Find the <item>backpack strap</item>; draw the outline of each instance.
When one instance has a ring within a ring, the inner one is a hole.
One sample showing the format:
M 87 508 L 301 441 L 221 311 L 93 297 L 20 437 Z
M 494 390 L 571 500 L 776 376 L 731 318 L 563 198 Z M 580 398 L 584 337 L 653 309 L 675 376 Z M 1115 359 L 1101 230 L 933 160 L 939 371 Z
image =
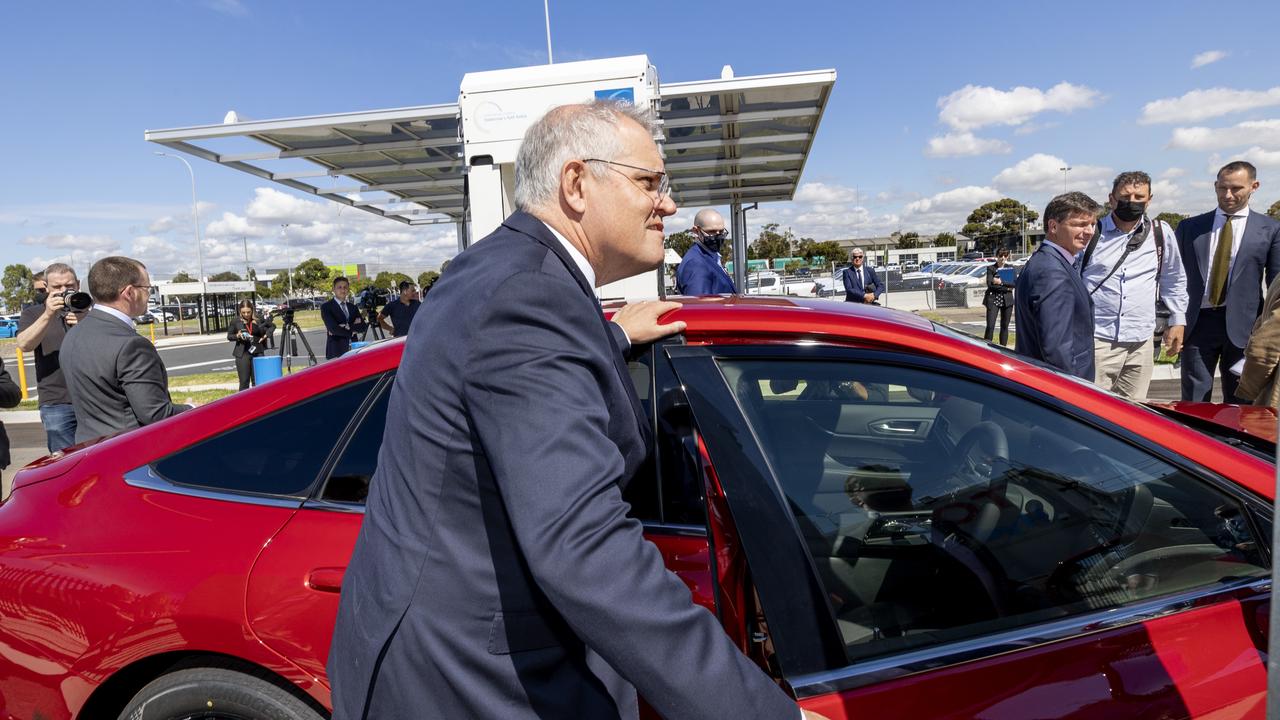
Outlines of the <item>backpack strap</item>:
M 1095 226 L 1095 232 L 1086 247 L 1083 254 L 1080 268 L 1080 272 L 1082 277 L 1085 269 L 1089 264 L 1091 257 L 1102 234 L 1101 225 L 1100 220 Z

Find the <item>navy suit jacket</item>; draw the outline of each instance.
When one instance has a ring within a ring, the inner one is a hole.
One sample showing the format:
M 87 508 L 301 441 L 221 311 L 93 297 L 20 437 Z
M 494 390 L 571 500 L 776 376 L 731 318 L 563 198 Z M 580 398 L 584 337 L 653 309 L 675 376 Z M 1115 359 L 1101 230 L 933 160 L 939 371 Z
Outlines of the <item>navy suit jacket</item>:
M 1077 269 L 1045 240 L 1027 262 L 1015 282 L 1016 352 L 1044 362 L 1073 375 L 1092 381 L 1094 377 L 1093 316 L 1092 301 Z
M 621 490 L 650 454 L 649 431 L 619 348 L 620 329 L 605 320 L 586 279 L 544 223 L 519 211 L 492 234 L 456 257 L 428 296 L 407 342 L 389 402 L 384 439 L 361 530 L 344 581 L 329 663 L 335 720 L 422 718 L 631 718 L 637 715 L 636 689 L 668 720 L 688 718 L 796 717 L 795 703 L 733 645 L 712 614 L 692 603 L 689 589 L 666 569 L 657 548 L 643 539 L 641 523 L 628 517 Z
M 1232 263 L 1227 285 L 1225 308 L 1227 337 L 1234 346 L 1242 348 L 1246 345 L 1253 325 L 1261 309 L 1264 292 L 1280 273 L 1280 223 L 1266 215 L 1250 211 L 1244 236 L 1236 239 L 1239 245 Z M 1176 229 L 1179 250 L 1186 271 L 1188 299 L 1186 336 L 1190 337 L 1197 322 L 1211 264 L 1209 247 L 1216 210 L 1183 220 Z
M 877 300 L 884 290 L 884 284 L 879 278 L 874 269 L 864 264 L 863 272 L 858 272 L 851 266 L 844 269 L 841 274 L 845 289 L 847 302 L 865 302 L 864 296 L 866 292 L 871 291 Z M 869 284 L 864 284 L 864 276 L 870 280 Z
M 340 356 L 349 350 L 352 339 L 359 332 L 367 328 L 367 324 L 357 305 L 349 301 L 345 303 L 347 311 L 345 318 L 336 297 L 332 297 L 320 306 L 321 317 L 327 331 L 326 352 L 326 359 L 330 359 Z M 347 324 L 349 328 L 341 328 L 340 324 Z
M 735 288 L 733 282 L 719 262 L 718 254 L 712 252 L 699 242 L 694 242 L 683 257 L 677 269 L 676 276 L 677 292 L 683 295 L 704 295 L 728 293 L 735 293 Z

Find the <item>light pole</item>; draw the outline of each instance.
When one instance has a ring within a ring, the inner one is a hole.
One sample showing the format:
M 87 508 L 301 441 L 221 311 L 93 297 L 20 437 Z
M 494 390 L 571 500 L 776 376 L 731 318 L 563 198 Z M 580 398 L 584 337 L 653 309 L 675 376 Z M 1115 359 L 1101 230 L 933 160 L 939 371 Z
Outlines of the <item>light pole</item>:
M 188 161 L 183 157 L 159 151 L 155 151 L 155 155 L 180 160 L 187 169 L 191 180 L 193 220 L 195 227 L 195 235 L 198 260 L 198 279 L 200 283 L 200 300 L 199 307 L 201 332 L 205 331 L 204 302 L 204 278 L 202 244 L 200 236 L 200 228 L 198 216 L 198 207 L 194 172 Z
M 282 238 L 286 245 L 286 272 L 289 282 L 289 296 L 294 298 L 293 275 L 293 270 L 287 267 L 288 262 L 291 262 L 291 248 L 287 236 L 287 227 L 289 227 L 289 223 L 282 223 Z
M 1059 169 L 1063 174 L 1063 193 L 1067 193 L 1067 182 L 1068 174 L 1073 168 L 1069 166 L 1064 167 L 1060 167 Z

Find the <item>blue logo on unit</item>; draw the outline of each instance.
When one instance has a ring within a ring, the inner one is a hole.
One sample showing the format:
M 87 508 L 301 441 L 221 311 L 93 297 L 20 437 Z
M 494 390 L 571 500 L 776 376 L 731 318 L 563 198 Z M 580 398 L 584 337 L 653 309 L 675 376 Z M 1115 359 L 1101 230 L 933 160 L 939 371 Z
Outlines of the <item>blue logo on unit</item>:
M 634 104 L 634 92 L 633 88 L 620 88 L 616 89 L 596 90 L 594 94 L 596 100 L 608 100 L 626 102 Z

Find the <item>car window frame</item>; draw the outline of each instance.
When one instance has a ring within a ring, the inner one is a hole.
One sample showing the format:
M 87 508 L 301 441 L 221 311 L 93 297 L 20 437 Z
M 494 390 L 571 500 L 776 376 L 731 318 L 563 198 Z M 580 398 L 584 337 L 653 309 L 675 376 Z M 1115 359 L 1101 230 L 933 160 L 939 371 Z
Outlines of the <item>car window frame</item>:
M 332 450 L 309 485 L 298 493 L 266 493 L 227 489 L 181 482 L 161 475 L 154 469 L 154 465 L 174 455 L 223 438 L 228 433 L 243 428 L 246 423 L 239 423 L 193 443 L 174 450 L 160 457 L 152 458 L 142 465 L 122 474 L 126 483 L 135 487 L 194 497 L 268 506 L 297 508 L 303 506 L 313 494 L 320 478 L 326 477 L 334 457 Z M 296 408 L 302 404 L 377 378 L 380 373 L 373 373 L 325 389 L 298 402 L 293 403 L 252 419 L 249 423 L 258 423 Z M 380 384 L 375 382 L 362 400 L 356 412 L 360 417 Z M 351 432 L 353 425 L 350 419 L 339 435 L 339 442 Z
M 313 509 L 349 513 L 364 514 L 367 502 L 358 503 L 323 499 L 320 496 L 330 475 L 372 409 L 383 395 L 391 392 L 397 373 L 396 368 L 381 372 L 379 378 L 350 420 L 322 465 L 318 474 L 301 506 L 304 509 Z M 379 453 L 382 446 L 379 442 Z
M 794 613 L 808 614 L 810 627 L 835 622 L 825 597 L 796 593 L 780 611 L 777 600 L 795 583 L 780 583 L 758 567 L 759 549 L 754 554 L 746 540 L 749 533 L 787 528 L 786 558 L 780 563 L 807 568 L 813 582 L 821 585 L 814 562 L 803 543 L 796 519 L 787 507 L 781 483 L 768 461 L 764 446 L 719 367 L 720 359 L 744 360 L 831 361 L 906 367 L 976 382 L 1050 409 L 1151 455 L 1239 502 L 1269 564 L 1274 562 L 1270 549 L 1271 505 L 1252 491 L 1126 428 L 1037 389 L 951 361 L 897 351 L 828 345 L 706 345 L 680 349 L 671 359 L 685 385 L 711 380 L 707 369 L 712 366 L 719 381 L 715 389 L 703 387 L 689 397 L 696 405 L 707 402 L 710 395 L 732 403 L 734 412 L 705 428 L 736 426 L 737 441 L 749 436 L 753 444 L 743 448 L 766 469 L 758 478 L 768 485 L 764 492 L 741 485 L 750 472 L 722 472 L 722 483 L 739 485 L 729 494 L 731 511 L 744 539 L 744 551 L 763 605 L 784 678 L 800 699 L 875 684 L 910 673 L 931 670 L 1126 626 L 1214 602 L 1239 601 L 1270 593 L 1271 577 L 1247 579 L 1225 586 L 1192 589 L 1119 607 L 1078 614 L 1068 618 L 853 662 L 843 657 L 832 659 L 826 638 L 806 637 Z M 731 500 L 746 495 L 755 503 L 773 501 L 772 522 L 764 529 L 755 521 L 743 527 Z M 772 541 L 769 553 L 782 554 L 783 544 Z M 708 445 L 714 463 L 717 454 L 708 433 Z M 826 667 L 813 669 L 819 658 L 827 658 Z M 695 362 L 703 365 L 696 375 L 692 372 Z

